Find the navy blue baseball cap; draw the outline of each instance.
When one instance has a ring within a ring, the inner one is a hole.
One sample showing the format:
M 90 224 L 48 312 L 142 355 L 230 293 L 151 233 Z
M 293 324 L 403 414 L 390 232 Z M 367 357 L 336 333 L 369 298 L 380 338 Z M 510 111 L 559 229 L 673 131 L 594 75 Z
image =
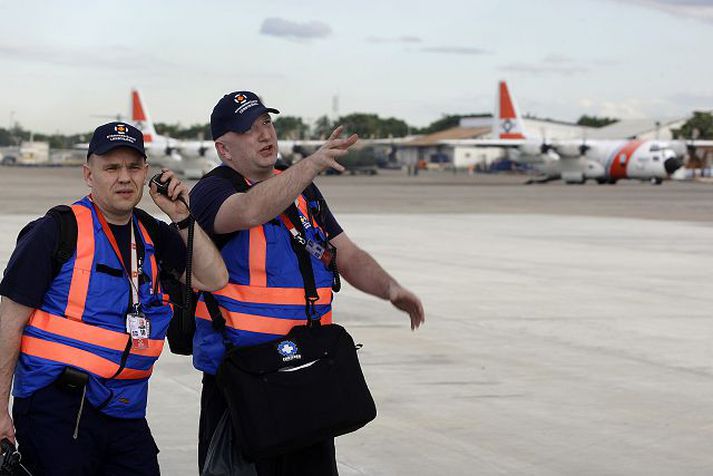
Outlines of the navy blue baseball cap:
M 128 147 L 137 151 L 145 158 L 147 157 L 144 146 L 143 133 L 135 127 L 123 122 L 110 122 L 96 128 L 90 142 L 87 155 L 87 160 L 92 154 L 103 155 L 116 148 L 121 147 Z
M 225 95 L 218 102 L 214 108 L 211 117 L 211 132 L 213 140 L 230 131 L 239 133 L 243 133 L 249 130 L 255 120 L 266 112 L 279 114 L 278 110 L 264 106 L 260 99 L 255 93 L 248 91 L 236 91 Z

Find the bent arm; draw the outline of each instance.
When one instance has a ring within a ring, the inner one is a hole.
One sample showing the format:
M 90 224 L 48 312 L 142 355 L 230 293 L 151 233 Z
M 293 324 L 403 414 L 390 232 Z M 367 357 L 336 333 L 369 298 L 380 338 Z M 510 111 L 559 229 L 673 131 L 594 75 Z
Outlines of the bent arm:
M 394 278 L 387 273 L 371 255 L 359 247 L 343 232 L 329 242 L 337 249 L 337 268 L 342 276 L 352 285 L 363 292 L 373 295 L 382 299 L 387 299 L 397 308 L 409 314 L 412 330 L 418 328 L 425 320 L 425 316 L 423 306 L 419 298 L 413 293 L 399 284 Z
M 311 160 L 304 159 L 283 172 L 250 188 L 246 193 L 237 193 L 232 195 L 224 201 L 216 215 L 214 226 L 215 233 L 224 234 L 247 229 L 260 225 L 274 218 L 284 211 L 313 180 L 318 175 L 319 170 Z
M 9 399 L 13 376 L 19 353 L 22 333 L 25 326 L 33 309 L 17 303 L 8 298 L 3 296 L 0 302 L 0 439 L 7 438 L 14 442 L 14 429 L 9 413 Z
M 194 235 L 192 269 L 191 277 L 193 287 L 203 291 L 215 291 L 224 287 L 228 280 L 228 273 L 222 258 L 212 241 L 202 229 L 199 224 L 195 223 Z M 158 193 L 156 184 L 152 181 L 150 187 L 150 194 L 155 203 L 175 222 L 179 222 L 190 216 L 188 188 L 170 170 L 164 168 L 159 179 L 167 184 L 167 194 Z M 178 231 L 183 241 L 187 246 L 188 228 Z M 185 282 L 185 271 L 181 277 L 181 281 Z
M 313 154 L 292 166 L 285 171 L 253 186 L 245 193 L 234 194 L 225 200 L 216 214 L 213 229 L 217 234 L 225 234 L 248 229 L 265 223 L 282 213 L 313 180 L 321 172 L 331 168 L 342 172 L 345 168 L 338 163 L 336 159 L 345 155 L 350 147 L 357 142 L 358 137 L 355 133 L 344 139 L 338 138 L 343 128 L 340 126 L 334 130 L 325 144 Z

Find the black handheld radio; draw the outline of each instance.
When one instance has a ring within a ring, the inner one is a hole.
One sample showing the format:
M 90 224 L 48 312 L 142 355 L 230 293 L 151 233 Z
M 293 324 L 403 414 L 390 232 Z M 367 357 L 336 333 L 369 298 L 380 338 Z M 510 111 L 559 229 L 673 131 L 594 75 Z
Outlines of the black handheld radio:
M 161 181 L 162 171 L 152 177 L 149 184 L 154 184 L 157 188 L 157 192 L 163 195 L 168 196 L 168 190 L 169 180 Z
M 178 331 L 180 335 L 192 335 L 193 326 L 195 326 L 193 307 L 192 276 L 192 262 L 194 235 L 195 221 L 186 202 L 182 196 L 178 196 L 178 200 L 182 202 L 188 209 L 191 218 L 188 225 L 188 232 L 186 248 L 185 279 L 185 285 L 183 295 L 183 303 L 181 303 L 181 308 L 180 319 L 178 319 Z M 156 185 L 157 192 L 168 197 L 168 189 L 170 180 L 161 181 L 163 172 L 160 172 L 151 178 L 150 183 Z M 171 343 L 171 339 L 169 339 L 169 344 Z
M 0 476 L 11 476 L 19 474 L 24 474 L 32 476 L 25 466 L 21 464 L 21 455 L 12 442 L 4 437 L 0 443 Z

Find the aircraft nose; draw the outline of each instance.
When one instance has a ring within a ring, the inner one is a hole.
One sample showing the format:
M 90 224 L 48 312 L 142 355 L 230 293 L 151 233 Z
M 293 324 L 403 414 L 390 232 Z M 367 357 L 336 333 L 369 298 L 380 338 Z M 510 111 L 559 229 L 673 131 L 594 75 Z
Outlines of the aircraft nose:
M 668 174 L 672 174 L 678 169 L 683 166 L 683 159 L 676 157 L 672 157 L 664 160 L 664 165 L 665 169 Z

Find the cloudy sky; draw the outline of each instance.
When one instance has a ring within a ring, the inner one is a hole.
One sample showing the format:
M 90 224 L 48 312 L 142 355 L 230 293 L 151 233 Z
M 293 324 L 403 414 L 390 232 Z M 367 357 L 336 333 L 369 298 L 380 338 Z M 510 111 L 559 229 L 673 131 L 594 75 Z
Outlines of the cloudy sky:
M 424 126 L 446 113 L 492 112 L 497 80 L 507 79 L 522 111 L 562 120 L 576 120 L 581 114 L 663 118 L 686 114 L 694 109 L 713 108 L 713 0 L 438 0 L 327 1 L 323 0 L 197 1 L 12 1 L 0 0 L 0 126 L 6 127 L 12 119 L 35 131 L 68 133 L 89 130 L 104 120 L 95 115 L 128 114 L 129 88 L 140 87 L 155 122 L 206 123 L 217 98 L 232 90 L 250 89 L 259 93 L 268 105 L 309 120 L 332 113 L 334 96 L 338 96 L 338 113 L 370 112 L 404 119 L 412 125 Z

